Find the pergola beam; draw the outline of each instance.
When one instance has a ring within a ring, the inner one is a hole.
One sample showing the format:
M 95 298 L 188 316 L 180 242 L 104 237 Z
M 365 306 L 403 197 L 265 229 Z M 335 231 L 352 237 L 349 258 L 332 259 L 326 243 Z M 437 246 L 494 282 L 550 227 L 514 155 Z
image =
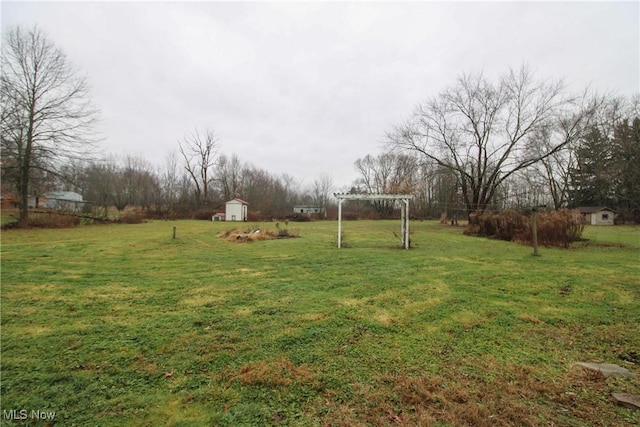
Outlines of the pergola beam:
M 380 194 L 372 193 L 364 194 L 338 193 L 334 193 L 334 197 L 339 200 L 386 200 L 397 200 L 412 199 L 415 197 L 410 194 Z
M 334 193 L 334 197 L 338 200 L 338 231 L 337 244 L 338 248 L 341 248 L 342 235 L 342 204 L 344 200 L 398 200 L 402 202 L 401 211 L 401 227 L 402 245 L 405 249 L 409 249 L 410 245 L 409 220 L 409 201 L 415 197 L 409 194 L 360 194 L 338 193 Z

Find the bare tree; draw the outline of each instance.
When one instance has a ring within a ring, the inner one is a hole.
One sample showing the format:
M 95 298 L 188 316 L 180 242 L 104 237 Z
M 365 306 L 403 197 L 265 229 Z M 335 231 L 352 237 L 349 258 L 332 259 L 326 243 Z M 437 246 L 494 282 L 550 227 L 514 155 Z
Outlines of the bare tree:
M 311 190 L 313 200 L 316 205 L 320 207 L 322 211 L 324 216 L 326 217 L 330 194 L 331 194 L 334 188 L 333 180 L 330 175 L 322 172 L 319 177 L 315 179 L 312 185 Z
M 215 177 L 216 187 L 222 197 L 227 200 L 237 197 L 247 200 L 251 205 L 251 213 L 253 217 L 272 218 L 285 216 L 290 213 L 294 202 L 298 195 L 295 191 L 297 184 L 294 178 L 285 174 L 278 176 L 272 174 L 249 163 L 242 161 L 235 153 L 229 156 L 220 155 L 216 163 Z
M 556 118 L 548 122 L 545 126 L 541 126 L 530 135 L 531 145 L 540 157 L 540 161 L 534 165 L 531 172 L 544 180 L 554 209 L 560 209 L 568 204 L 571 180 L 570 173 L 575 167 L 577 149 L 580 141 L 594 124 L 598 121 L 597 116 L 608 103 L 607 97 L 589 94 L 586 90 L 582 97 L 575 100 L 572 104 L 573 108 L 565 109 L 557 113 Z M 560 149 L 553 149 L 559 145 Z M 535 179 L 535 177 L 528 177 L 528 179 Z
M 412 193 L 416 188 L 416 180 L 418 176 L 418 165 L 414 156 L 404 155 L 406 154 L 384 153 L 375 157 L 368 155 L 361 159 L 358 159 L 354 164 L 356 169 L 360 174 L 357 184 L 370 193 Z M 371 202 L 378 213 L 383 217 L 390 216 L 393 212 L 395 200 L 378 200 Z
M 103 209 L 103 215 L 107 217 L 110 206 L 119 204 L 118 197 L 122 188 L 119 181 L 119 168 L 115 157 L 111 156 L 99 162 L 94 162 L 86 167 L 84 173 L 85 189 L 83 193 L 84 197 Z
M 160 173 L 160 183 L 162 191 L 161 202 L 160 204 L 164 206 L 169 213 L 174 213 L 175 208 L 178 198 L 179 183 L 178 168 L 178 158 L 177 153 L 174 149 L 166 155 L 162 171 Z
M 243 164 L 236 154 L 233 154 L 229 157 L 222 155 L 218 157 L 217 168 L 215 174 L 217 183 L 225 201 L 230 200 L 238 196 L 241 192 L 242 176 Z
M 410 120 L 389 134 L 390 145 L 396 149 L 418 153 L 426 159 L 454 172 L 458 179 L 465 207 L 468 212 L 487 209 L 501 184 L 514 174 L 556 153 L 569 143 L 567 138 L 550 139 L 548 145 L 542 146 L 534 136 L 570 110 L 577 114 L 588 114 L 580 110 L 565 93 L 562 82 L 536 81 L 533 75 L 525 66 L 517 71 L 512 70 L 494 83 L 485 78 L 482 74 L 464 75 L 458 79 L 456 84 L 425 103 L 418 106 Z
M 2 71 L 0 87 L 0 102 L 1 106 L 0 121 L 3 178 L 13 183 L 17 190 L 20 207 L 20 224 L 28 223 L 28 200 L 31 178 L 35 170 L 56 174 L 67 159 L 84 157 L 95 141 L 94 126 L 97 119 L 97 111 L 89 101 L 86 79 L 78 75 L 78 71 L 71 65 L 62 51 L 58 48 L 36 27 L 29 30 L 14 27 L 7 32 L 2 45 Z
M 283 172 L 280 177 L 280 179 L 284 193 L 284 198 L 283 205 L 287 205 L 287 208 L 291 209 L 298 201 L 303 195 L 297 189 L 301 186 L 296 179 L 292 176 Z
M 185 162 L 185 168 L 193 182 L 195 187 L 196 198 L 199 204 L 206 204 L 209 200 L 209 192 L 214 177 L 213 170 L 215 163 L 216 152 L 219 146 L 219 139 L 212 130 L 208 129 L 202 134 L 196 129 L 179 143 L 179 151 Z
M 123 164 L 121 172 L 124 185 L 127 189 L 130 204 L 141 207 L 149 211 L 151 207 L 154 197 L 160 186 L 158 178 L 153 171 L 151 164 L 142 156 L 126 155 L 123 160 Z
M 460 209 L 458 185 L 456 175 L 449 169 L 436 165 L 430 164 L 425 162 L 419 165 L 413 193 L 415 197 L 413 204 L 415 214 L 425 217 L 441 217 L 452 218 L 456 217 Z

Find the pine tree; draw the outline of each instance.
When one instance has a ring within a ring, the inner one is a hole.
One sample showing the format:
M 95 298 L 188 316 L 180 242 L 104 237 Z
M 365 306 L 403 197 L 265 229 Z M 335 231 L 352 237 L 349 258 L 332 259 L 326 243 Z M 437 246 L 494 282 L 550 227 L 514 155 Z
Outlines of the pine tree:
M 573 203 L 574 207 L 585 206 L 615 206 L 615 177 L 612 144 L 608 137 L 602 133 L 598 127 L 594 126 L 582 139 L 577 150 L 577 166 L 571 171 L 571 179 L 573 190 Z
M 640 222 L 640 117 L 635 117 L 631 122 L 627 119 L 623 120 L 615 127 L 612 143 L 613 151 L 613 161 L 616 170 L 615 185 L 615 191 L 618 202 L 618 207 L 622 212 L 620 213 L 633 216 L 636 222 Z

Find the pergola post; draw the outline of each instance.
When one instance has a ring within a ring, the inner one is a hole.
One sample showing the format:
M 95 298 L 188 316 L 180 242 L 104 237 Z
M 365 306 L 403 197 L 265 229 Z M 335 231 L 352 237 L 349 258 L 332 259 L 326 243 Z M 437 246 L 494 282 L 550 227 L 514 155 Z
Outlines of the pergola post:
M 409 199 L 403 199 L 404 204 L 403 209 L 404 213 L 403 230 L 404 231 L 403 238 L 403 245 L 405 249 L 410 249 L 410 245 L 409 216 Z
M 341 225 L 342 219 L 342 205 L 343 199 L 339 199 L 338 202 L 338 229 L 337 242 L 337 246 L 340 250 L 341 247 L 342 229 L 342 223 Z
M 404 199 L 401 202 L 401 243 L 402 247 L 407 248 L 406 243 L 406 225 L 407 227 L 406 220 L 406 203 Z

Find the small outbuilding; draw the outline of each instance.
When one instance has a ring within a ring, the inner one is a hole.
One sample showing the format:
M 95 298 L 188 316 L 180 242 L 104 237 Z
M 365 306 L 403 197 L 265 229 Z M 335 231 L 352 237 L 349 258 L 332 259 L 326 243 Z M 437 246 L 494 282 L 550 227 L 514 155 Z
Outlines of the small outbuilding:
M 227 202 L 226 203 L 225 221 L 247 221 L 247 217 L 248 207 L 249 203 L 239 198 L 235 198 Z
M 69 211 L 77 211 L 82 209 L 87 202 L 84 201 L 82 195 L 71 191 L 58 191 L 54 192 L 50 192 L 43 195 L 44 208 Z
M 614 225 L 615 218 L 616 212 L 608 207 L 579 207 L 577 210 L 582 216 L 586 224 L 595 225 Z
M 323 208 L 319 206 L 297 205 L 292 208 L 294 209 L 293 210 L 294 214 L 302 214 L 307 215 L 320 214 L 324 213 L 324 209 Z

